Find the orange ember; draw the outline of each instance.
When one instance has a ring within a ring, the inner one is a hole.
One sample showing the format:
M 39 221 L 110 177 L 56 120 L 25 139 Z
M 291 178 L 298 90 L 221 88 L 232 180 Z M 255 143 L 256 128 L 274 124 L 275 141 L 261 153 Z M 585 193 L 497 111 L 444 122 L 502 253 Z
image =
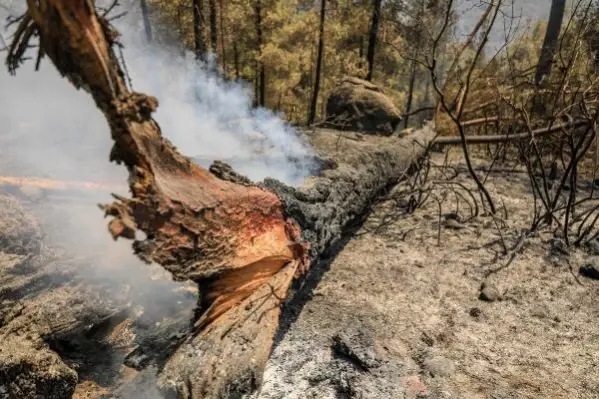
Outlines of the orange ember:
M 89 190 L 96 190 L 109 191 L 120 190 L 124 188 L 119 185 L 93 182 L 57 180 L 43 178 L 31 177 L 0 176 L 0 186 L 36 187 L 41 189 L 60 190 L 78 189 Z

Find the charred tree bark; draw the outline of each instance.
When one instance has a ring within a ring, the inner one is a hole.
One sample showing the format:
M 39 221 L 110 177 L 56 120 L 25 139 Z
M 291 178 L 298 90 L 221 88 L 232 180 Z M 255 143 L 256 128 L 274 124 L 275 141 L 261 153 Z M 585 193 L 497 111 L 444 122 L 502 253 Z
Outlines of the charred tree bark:
M 540 55 L 535 74 L 535 82 L 537 86 L 541 85 L 543 79 L 550 75 L 553 61 L 564 15 L 566 0 L 552 0 L 549 19 Z
M 321 73 L 324 51 L 324 30 L 325 22 L 326 4 L 326 0 L 321 0 L 320 18 L 319 31 L 319 35 L 318 50 L 316 64 L 316 74 L 308 119 L 308 126 L 313 125 L 316 115 L 316 111 L 317 105 L 320 86 Z
M 404 128 L 409 128 L 409 122 L 410 114 L 412 106 L 414 89 L 415 82 L 416 78 L 417 68 L 417 63 L 414 58 L 411 62 L 410 74 L 410 78 L 407 97 L 405 114 L 404 121 Z
M 264 107 L 265 105 L 265 94 L 266 90 L 265 71 L 264 63 L 260 60 L 257 64 L 257 94 L 256 101 L 259 106 Z M 262 9 L 261 0 L 255 0 L 255 7 L 256 29 L 257 37 L 258 55 L 260 56 L 262 52 L 263 41 L 262 18 Z
M 203 27 L 204 23 L 203 16 L 203 5 L 202 0 L 193 0 L 192 4 L 193 10 L 193 20 L 194 36 L 195 52 L 195 56 L 197 60 L 204 60 L 206 52 L 206 46 L 204 41 L 203 32 Z
M 234 62 L 235 76 L 235 80 L 239 80 L 240 78 L 240 71 L 239 54 L 237 45 L 235 41 L 234 40 L 233 47 Z
M 199 306 L 193 332 L 188 335 L 162 368 L 159 380 L 160 387 L 183 398 L 228 398 L 251 392 L 259 385 L 279 322 L 280 306 L 287 296 L 293 280 L 304 276 L 310 264 L 341 237 L 349 223 L 363 215 L 380 192 L 403 177 L 426 151 L 434 133 L 429 127 L 405 138 L 389 137 L 375 143 L 342 140 L 332 132 L 319 132 L 312 138 L 339 149 L 338 167 L 327 170 L 296 190 L 270 178 L 258 187 L 225 166 L 217 163 L 208 171 L 180 154 L 161 134 L 159 126 L 151 117 L 159 102 L 153 97 L 129 91 L 113 49 L 117 35 L 103 18 L 97 15 L 92 1 L 41 0 L 28 2 L 28 11 L 19 30 L 31 35 L 17 35 L 7 60 L 12 72 L 21 61 L 19 51 L 35 33 L 41 38 L 41 48 L 60 72 L 75 86 L 88 92 L 107 119 L 114 143 L 109 160 L 127 166 L 131 199 L 115 195 L 116 202 L 101 207 L 110 218 L 109 231 L 115 239 L 121 237 L 133 240 L 134 251 L 143 261 L 159 263 L 178 280 L 193 280 L 200 289 Z M 145 232 L 146 239 L 136 239 L 137 230 Z
M 151 24 L 149 16 L 149 12 L 148 7 L 147 0 L 140 0 L 143 21 L 144 25 L 144 29 L 146 34 L 146 38 L 148 42 L 152 42 L 152 31 Z
M 362 59 L 364 55 L 363 53 L 364 39 L 362 35 L 360 35 L 359 42 L 359 49 L 358 54 L 360 62 L 362 62 Z
M 375 52 L 378 36 L 378 32 L 380 21 L 381 0 L 373 0 L 373 10 L 370 29 L 369 34 L 369 38 L 367 54 L 368 70 L 366 80 L 371 81 L 373 73 L 374 68 L 374 64 Z
M 215 0 L 209 0 L 210 20 L 210 36 L 211 48 L 215 55 L 217 54 L 217 13 Z
M 225 42 L 225 8 L 224 1 L 220 0 L 219 4 L 220 14 L 219 12 L 220 20 L 220 39 L 222 51 L 221 56 L 221 60 L 223 72 L 223 76 L 227 79 L 227 62 Z

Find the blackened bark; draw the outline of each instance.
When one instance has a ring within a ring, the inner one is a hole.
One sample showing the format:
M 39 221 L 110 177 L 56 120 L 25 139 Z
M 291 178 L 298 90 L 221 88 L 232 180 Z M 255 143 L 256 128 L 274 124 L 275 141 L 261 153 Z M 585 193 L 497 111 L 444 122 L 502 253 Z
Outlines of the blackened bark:
M 373 73 L 374 67 L 375 50 L 376 48 L 378 32 L 380 22 L 380 18 L 381 0 L 373 0 L 373 10 L 371 24 L 369 34 L 369 38 L 367 56 L 368 68 L 368 72 L 366 80 L 371 81 Z
M 364 45 L 364 40 L 363 36 L 360 36 L 359 43 L 359 53 L 358 53 L 360 61 L 361 62 L 364 55 L 363 47 Z
M 560 34 L 564 13 L 566 0 L 552 0 L 549 19 L 539 59 L 536 70 L 535 78 L 535 82 L 537 86 L 541 85 L 544 79 L 550 75 L 554 56 L 557 48 L 558 39 Z
M 197 60 L 204 60 L 206 52 L 206 47 L 203 36 L 203 27 L 204 23 L 203 16 L 203 4 L 202 0 L 193 0 L 192 7 L 193 5 L 193 23 L 194 33 L 195 55 Z
M 227 62 L 225 42 L 225 11 L 224 0 L 220 0 L 219 4 L 220 12 L 219 17 L 220 15 L 220 37 L 222 52 L 221 59 L 223 75 L 226 79 L 227 75 Z
M 148 42 L 152 42 L 152 32 L 151 23 L 149 17 L 149 12 L 147 2 L 147 0 L 140 0 L 143 21 L 146 38 Z
M 258 85 L 256 102 L 259 106 L 264 107 L 265 105 L 266 81 L 265 76 L 265 69 L 264 65 L 262 61 L 258 61 L 258 79 L 257 85 Z M 258 54 L 261 55 L 263 43 L 262 16 L 262 9 L 261 0 L 256 0 L 255 3 L 256 30 L 257 34 L 257 38 Z
M 240 78 L 240 69 L 239 58 L 239 54 L 237 46 L 237 44 L 234 40 L 233 47 L 234 60 L 235 76 L 235 80 L 239 80 Z
M 209 0 L 210 22 L 210 38 L 211 48 L 216 56 L 217 50 L 217 12 L 216 7 L 215 0 Z
M 417 66 L 416 58 L 411 61 L 410 79 L 409 83 L 407 99 L 405 114 L 404 121 L 404 128 L 409 128 L 409 118 L 412 106 L 414 89 L 415 82 L 416 78 Z
M 128 167 L 130 198 L 115 195 L 115 202 L 101 207 L 111 219 L 108 228 L 113 237 L 135 240 L 132 249 L 142 260 L 159 264 L 171 273 L 174 279 L 194 281 L 200 290 L 199 307 L 189 335 L 177 339 L 177 348 L 160 369 L 158 384 L 169 395 L 188 398 L 211 398 L 240 397 L 258 388 L 279 324 L 280 310 L 294 280 L 304 281 L 309 265 L 340 239 L 350 224 L 364 215 L 381 192 L 399 180 L 425 153 L 435 133 L 428 127 L 407 137 L 390 137 L 382 142 L 339 140 L 339 133 L 325 131 L 313 136 L 316 146 L 323 143 L 328 150 L 338 149 L 338 164 L 298 188 L 292 188 L 269 178 L 261 185 L 251 184 L 222 165 L 206 170 L 181 154 L 162 134 L 159 125 L 152 117 L 158 105 L 157 99 L 130 90 L 113 48 L 115 33 L 104 19 L 96 13 L 91 0 L 82 3 L 69 0 L 44 0 L 40 3 L 28 2 L 29 12 L 25 21 L 40 38 L 42 49 L 61 74 L 90 94 L 108 122 L 114 143 L 109 159 Z M 16 37 L 13 48 L 27 47 L 29 38 Z M 144 231 L 146 236 L 136 241 L 136 231 Z M 134 354 L 129 360 L 141 359 Z

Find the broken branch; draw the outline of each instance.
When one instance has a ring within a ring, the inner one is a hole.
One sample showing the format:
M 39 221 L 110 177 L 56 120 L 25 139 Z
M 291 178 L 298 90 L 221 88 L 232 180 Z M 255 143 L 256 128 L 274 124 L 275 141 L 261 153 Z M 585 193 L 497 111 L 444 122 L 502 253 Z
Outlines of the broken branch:
M 39 36 L 43 52 L 72 84 L 89 92 L 109 123 L 114 144 L 109 159 L 126 166 L 129 172 L 130 199 L 115 195 L 116 201 L 101 208 L 112 218 L 108 226 L 114 239 L 121 237 L 135 240 L 133 246 L 137 255 L 145 261 L 158 263 L 171 272 L 175 279 L 196 281 L 200 289 L 199 307 L 193 333 L 184 339 L 161 371 L 159 382 L 162 388 L 185 398 L 229 397 L 253 391 L 259 385 L 279 322 L 280 302 L 287 297 L 293 279 L 303 276 L 311 263 L 340 238 L 348 224 L 366 213 L 379 192 L 403 177 L 427 150 L 434 133 L 429 127 L 405 138 L 391 138 L 383 145 L 370 145 L 346 140 L 339 146 L 344 147 L 343 164 L 295 189 L 269 179 L 261 186 L 254 185 L 232 173 L 217 176 L 183 156 L 161 135 L 160 128 L 151 116 L 159 104 L 154 97 L 130 91 L 113 49 L 118 35 L 103 17 L 98 15 L 92 0 L 28 0 L 28 16 L 33 33 Z M 338 137 L 333 134 L 327 133 L 314 138 L 333 145 Z M 147 234 L 145 240 L 136 240 L 137 229 Z M 21 62 L 15 52 L 14 66 Z

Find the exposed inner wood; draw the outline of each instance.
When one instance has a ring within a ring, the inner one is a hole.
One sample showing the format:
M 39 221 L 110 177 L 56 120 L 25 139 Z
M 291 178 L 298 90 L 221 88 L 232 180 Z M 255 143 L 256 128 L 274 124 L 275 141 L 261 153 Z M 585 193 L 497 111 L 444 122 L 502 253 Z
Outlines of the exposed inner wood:
M 280 306 L 288 295 L 293 280 L 304 275 L 312 262 L 340 238 L 348 225 L 365 213 L 380 192 L 401 179 L 426 151 L 435 133 L 428 128 L 403 138 L 389 138 L 381 144 L 343 140 L 338 134 L 322 131 L 313 138 L 340 149 L 339 166 L 325 171 L 296 190 L 269 178 L 259 187 L 220 165 L 212 173 L 180 154 L 170 142 L 162 137 L 159 126 L 151 117 L 159 103 L 155 98 L 131 91 L 127 86 L 113 49 L 118 35 L 96 12 L 92 0 L 28 0 L 28 18 L 23 19 L 22 30 L 39 34 L 43 52 L 74 85 L 89 92 L 108 121 L 114 143 L 109 159 L 128 167 L 131 198 L 115 195 L 116 201 L 101 208 L 110 216 L 109 229 L 113 237 L 133 239 L 135 252 L 143 260 L 160 264 L 178 280 L 193 280 L 200 287 L 200 301 L 194 328 L 162 368 L 159 383 L 162 389 L 174 392 L 178 397 L 209 398 L 228 397 L 251 392 L 259 386 L 279 323 Z M 17 65 L 18 50 L 32 35 L 17 36 L 9 56 L 9 64 Z M 137 239 L 138 230 L 146 234 L 145 239 Z

